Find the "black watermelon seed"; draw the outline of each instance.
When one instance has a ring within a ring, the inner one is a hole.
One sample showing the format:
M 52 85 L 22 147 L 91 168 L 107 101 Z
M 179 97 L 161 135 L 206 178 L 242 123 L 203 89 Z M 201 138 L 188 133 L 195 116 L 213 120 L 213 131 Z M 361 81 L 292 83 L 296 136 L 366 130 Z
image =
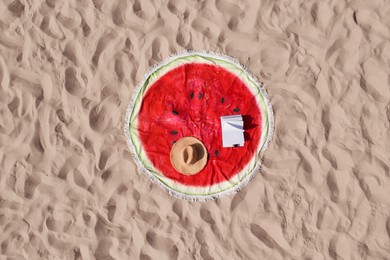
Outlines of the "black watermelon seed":
M 174 135 L 178 134 L 178 132 L 176 131 L 171 131 L 171 134 Z
M 236 107 L 236 108 L 233 109 L 233 112 L 239 112 L 240 109 Z
M 173 141 L 172 144 L 174 144 L 178 141 Z
M 194 92 L 191 92 L 190 94 L 190 98 L 193 99 L 194 97 Z
M 217 149 L 215 152 L 215 156 L 219 157 L 217 156 L 219 156 L 219 151 Z
M 222 96 L 221 103 L 224 104 L 225 100 L 224 96 L 223 98 Z
M 178 115 L 179 114 L 176 110 L 172 110 L 172 113 Z
M 198 95 L 199 99 L 201 99 L 203 98 L 203 94 L 201 93 L 199 93 L 199 97 Z
M 234 144 L 233 147 L 235 148 L 239 146 L 238 144 Z

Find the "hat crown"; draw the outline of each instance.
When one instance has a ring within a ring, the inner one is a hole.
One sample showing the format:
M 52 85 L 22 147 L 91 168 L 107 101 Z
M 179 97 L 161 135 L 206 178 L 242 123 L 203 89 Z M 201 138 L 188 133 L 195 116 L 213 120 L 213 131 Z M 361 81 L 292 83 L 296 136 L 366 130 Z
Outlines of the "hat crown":
M 191 165 L 195 163 L 197 161 L 198 155 L 196 148 L 194 145 L 189 145 L 185 147 L 184 146 L 183 153 L 183 159 L 184 163 Z

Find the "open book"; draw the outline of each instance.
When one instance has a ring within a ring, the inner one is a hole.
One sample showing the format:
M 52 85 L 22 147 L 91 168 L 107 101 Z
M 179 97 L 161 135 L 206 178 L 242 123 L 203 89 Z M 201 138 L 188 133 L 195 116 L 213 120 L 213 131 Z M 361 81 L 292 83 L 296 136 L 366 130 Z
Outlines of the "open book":
M 221 119 L 222 135 L 222 139 L 223 147 L 229 147 L 244 146 L 244 133 L 243 120 L 242 115 L 232 115 L 230 116 L 222 116 Z

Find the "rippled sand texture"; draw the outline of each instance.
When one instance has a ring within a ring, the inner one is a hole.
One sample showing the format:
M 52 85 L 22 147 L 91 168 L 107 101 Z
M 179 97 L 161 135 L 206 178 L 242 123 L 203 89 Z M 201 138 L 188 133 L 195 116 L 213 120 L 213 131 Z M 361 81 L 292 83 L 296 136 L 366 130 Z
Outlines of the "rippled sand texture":
M 153 1 L 149 0 L 119 1 L 84 0 L 68 1 L 5 0 L 0 2 L 0 254 L 11 259 L 373 259 L 388 259 L 390 255 L 390 122 L 390 41 L 390 4 L 384 1 L 258 1 Z M 125 112 L 136 85 L 148 68 L 172 54 L 187 49 L 203 49 L 224 52 L 237 58 L 264 82 L 272 100 L 276 119 L 276 130 L 273 142 L 265 154 L 263 169 L 250 184 L 236 195 L 205 203 L 192 203 L 171 197 L 138 172 L 128 149 L 122 129 Z

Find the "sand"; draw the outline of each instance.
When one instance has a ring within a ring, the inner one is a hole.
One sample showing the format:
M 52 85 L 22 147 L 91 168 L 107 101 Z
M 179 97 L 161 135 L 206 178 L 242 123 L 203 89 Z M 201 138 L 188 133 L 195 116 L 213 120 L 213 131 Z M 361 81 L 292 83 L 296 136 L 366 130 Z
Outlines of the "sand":
M 0 254 L 2 259 L 290 259 L 390 259 L 390 76 L 390 3 L 385 1 L 295 1 L 291 0 L 213 1 L 103 1 L 99 0 L 61 1 L 3 0 L 0 5 Z M 161 61 L 170 55 L 186 49 L 203 49 L 225 53 L 236 58 L 263 81 L 272 101 L 276 123 L 274 139 L 264 156 L 263 167 L 250 184 L 235 195 L 209 202 L 191 202 L 171 197 L 138 171 L 128 149 L 123 131 L 124 116 L 135 87 L 149 67 Z

